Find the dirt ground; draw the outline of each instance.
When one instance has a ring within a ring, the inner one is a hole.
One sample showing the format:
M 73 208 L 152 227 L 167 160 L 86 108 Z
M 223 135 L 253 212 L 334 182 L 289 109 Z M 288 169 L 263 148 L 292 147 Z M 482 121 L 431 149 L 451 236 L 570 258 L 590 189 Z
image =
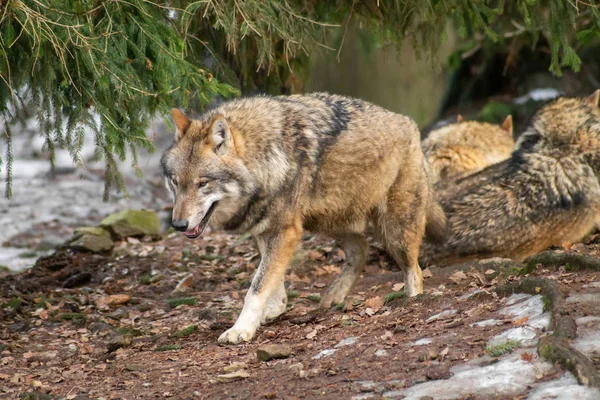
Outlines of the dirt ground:
M 524 278 L 515 270 L 466 271 L 462 274 L 448 274 L 438 267 L 425 271 L 425 294 L 407 300 L 401 293 L 402 274 L 376 245 L 372 245 L 367 268 L 344 304 L 322 313 L 316 310 L 317 301 L 338 273 L 345 256 L 335 244 L 317 236 L 306 236 L 295 257 L 287 277 L 288 313 L 260 328 L 255 338 L 248 344 L 219 346 L 217 336 L 234 323 L 260 256 L 251 238 L 209 233 L 194 241 L 175 234 L 159 241 L 127 239 L 110 256 L 61 251 L 39 260 L 32 270 L 0 278 L 0 398 L 18 398 L 29 392 L 29 398 L 106 399 L 192 398 L 209 399 L 297 399 L 349 399 L 365 390 L 364 380 L 384 381 L 386 391 L 407 387 L 421 382 L 448 378 L 450 367 L 484 355 L 488 338 L 515 324 L 511 319 L 497 313 L 506 301 L 493 291 L 499 285 Z M 567 272 L 563 268 L 534 271 L 557 282 L 570 291 L 598 278 L 594 272 Z M 293 350 L 289 358 L 258 362 L 256 348 L 267 343 L 289 344 Z M 222 383 L 225 366 L 241 362 L 249 377 Z M 593 241 L 572 246 L 571 251 L 599 255 L 600 245 Z M 469 324 L 493 318 L 503 321 L 502 325 L 479 327 Z M 538 379 L 543 382 L 560 376 L 563 371 L 558 366 Z M 335 348 L 334 354 L 317 358 L 321 351 Z M 577 314 L 586 315 L 586 309 L 577 309 Z M 172 293 L 181 281 L 182 290 Z M 539 355 L 526 353 L 532 360 Z

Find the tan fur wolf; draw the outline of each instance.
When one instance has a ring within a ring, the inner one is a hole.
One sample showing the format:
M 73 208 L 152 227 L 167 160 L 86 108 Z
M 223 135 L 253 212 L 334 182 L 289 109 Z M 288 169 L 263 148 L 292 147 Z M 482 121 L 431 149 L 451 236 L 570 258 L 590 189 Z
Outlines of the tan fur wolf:
M 368 245 L 363 234 L 368 222 L 372 222 L 381 241 L 404 271 L 407 295 L 412 296 L 422 293 L 422 278 L 418 255 L 424 233 L 438 239 L 445 227 L 445 219 L 440 207 L 433 199 L 422 153 L 418 128 L 412 120 L 363 101 L 324 93 L 275 97 L 261 96 L 230 101 L 203 115 L 200 119 L 190 120 L 175 108 L 173 114 L 177 129 L 175 143 L 164 154 L 161 163 L 168 187 L 174 194 L 173 226 L 191 238 L 199 236 L 207 224 L 212 228 L 235 232 L 250 232 L 256 238 L 261 256 L 261 261 L 245 299 L 243 309 L 234 326 L 219 336 L 219 343 L 249 341 L 261 323 L 286 311 L 287 296 L 284 286 L 284 274 L 304 229 L 327 234 L 337 239 L 345 251 L 348 262 L 322 299 L 320 306 L 327 307 L 343 301 L 366 262 Z
M 521 260 L 553 245 L 579 241 L 600 222 L 600 111 L 598 104 L 600 90 L 586 99 L 560 98 L 541 108 L 534 116 L 530 125 L 517 141 L 511 158 L 458 181 L 444 188 L 442 182 L 437 186 L 443 188 L 437 193 L 448 219 L 448 229 L 445 243 L 439 246 L 424 246 L 421 262 L 448 263 L 499 256 Z
M 431 165 L 433 178 L 436 182 L 449 177 L 462 177 L 476 172 L 488 166 L 502 161 L 510 157 L 514 146 L 512 117 L 508 115 L 502 125 L 496 125 L 475 121 L 465 121 L 459 114 L 457 123 L 447 125 L 433 131 L 422 141 L 422 147 L 426 158 Z

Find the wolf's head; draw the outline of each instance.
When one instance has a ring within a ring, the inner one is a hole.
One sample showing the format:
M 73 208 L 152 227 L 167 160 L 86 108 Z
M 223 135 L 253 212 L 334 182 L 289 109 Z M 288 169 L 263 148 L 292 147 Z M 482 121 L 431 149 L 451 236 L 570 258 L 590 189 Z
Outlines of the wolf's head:
M 163 155 L 161 161 L 162 171 L 167 187 L 173 195 L 175 201 L 172 224 L 175 229 L 182 231 L 190 238 L 198 237 L 210 221 L 211 226 L 220 227 L 232 218 L 244 204 L 241 199 L 251 183 L 251 178 L 242 160 L 244 149 L 243 140 L 230 125 L 224 116 L 217 114 L 209 115 L 200 120 L 190 120 L 176 108 L 172 112 L 176 127 L 175 142 Z
M 559 98 L 544 106 L 536 112 L 529 127 L 519 138 L 515 145 L 515 151 L 525 153 L 538 152 L 549 153 L 557 156 L 566 155 L 576 155 L 596 157 L 600 152 L 600 109 L 598 105 L 600 97 L 600 90 L 596 90 L 591 96 L 584 98 Z

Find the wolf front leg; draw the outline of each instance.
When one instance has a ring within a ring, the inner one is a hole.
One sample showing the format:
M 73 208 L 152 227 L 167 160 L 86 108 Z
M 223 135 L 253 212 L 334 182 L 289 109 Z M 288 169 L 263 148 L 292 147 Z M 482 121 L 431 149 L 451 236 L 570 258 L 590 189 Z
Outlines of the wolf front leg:
M 286 269 L 300 239 L 302 230 L 300 222 L 279 230 L 275 233 L 263 234 L 257 238 L 262 257 L 259 267 L 253 279 L 251 286 L 246 295 L 242 311 L 233 327 L 224 332 L 217 340 L 221 343 L 238 343 L 251 340 L 259 326 L 268 318 L 272 318 L 285 311 L 285 292 L 283 286 Z

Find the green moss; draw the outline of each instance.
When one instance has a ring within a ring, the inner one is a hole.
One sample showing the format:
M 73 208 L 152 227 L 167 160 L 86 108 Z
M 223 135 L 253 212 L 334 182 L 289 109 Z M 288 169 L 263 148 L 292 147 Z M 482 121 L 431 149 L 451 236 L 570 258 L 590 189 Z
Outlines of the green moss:
M 306 297 L 308 300 L 313 302 L 318 303 L 321 301 L 321 296 L 319 295 L 310 295 Z
M 142 273 L 139 277 L 139 282 L 142 284 L 147 285 L 151 283 L 152 281 L 152 277 L 150 273 Z
M 399 291 L 397 292 L 392 292 L 388 293 L 385 297 L 385 304 L 386 304 L 398 298 L 401 298 L 405 296 L 405 294 L 403 291 Z
M 143 336 L 143 332 L 141 330 L 133 328 L 134 327 L 124 326 L 126 327 L 121 327 L 116 330 L 117 333 L 121 335 L 130 335 L 134 337 L 136 337 Z
M 50 305 L 50 301 L 49 300 L 46 296 L 43 295 L 35 301 L 36 306 L 39 308 L 48 309 Z
M 538 347 L 538 352 L 541 357 L 549 361 L 556 362 L 559 358 L 551 345 L 543 341 L 541 341 Z
M 335 305 L 335 307 L 338 311 L 342 311 L 344 308 L 344 303 L 339 303 Z
M 492 357 L 499 357 L 504 354 L 511 353 L 515 348 L 519 348 L 521 345 L 520 341 L 516 340 L 507 340 L 509 341 L 492 346 L 488 346 L 485 351 Z
M 180 350 L 181 348 L 181 346 L 176 344 L 167 344 L 165 345 L 161 345 L 156 348 L 155 351 L 159 352 L 160 351 L 167 351 Z
M 197 257 L 201 259 L 202 260 L 211 261 L 215 260 L 224 261 L 226 258 L 224 256 L 216 254 L 204 254 Z
M 172 334 L 174 335 L 171 336 L 176 337 L 186 337 L 190 335 L 197 330 L 197 325 L 191 325 L 187 327 Z
M 189 297 L 191 298 L 175 298 L 169 299 L 168 298 L 167 303 L 170 307 L 174 308 L 178 306 L 183 304 L 188 305 L 196 305 L 197 303 L 197 299 L 193 297 Z
M 581 270 L 580 266 L 575 265 L 568 263 L 566 263 L 565 266 L 565 271 L 572 272 L 577 272 Z
M 544 312 L 549 311 L 551 311 L 553 306 L 551 298 L 548 295 L 544 294 L 542 295 L 543 309 Z
M 64 320 L 84 320 L 86 319 L 86 315 L 82 313 L 79 313 L 72 312 L 68 313 L 62 313 L 58 315 L 59 319 Z
M 19 394 L 19 399 L 22 400 L 51 400 L 58 399 L 58 397 L 55 397 L 48 394 L 37 391 L 30 391 L 32 392 L 27 392 Z
M 287 295 L 288 300 L 290 300 L 299 297 L 299 292 L 295 291 L 289 291 L 288 290 Z
M 15 310 L 19 309 L 21 306 L 23 302 L 22 298 L 14 297 L 9 300 L 3 305 L 3 308 L 9 308 L 9 307 Z
M 38 253 L 34 251 L 25 251 L 27 252 L 20 253 L 19 256 L 21 258 L 36 258 L 38 255 Z

